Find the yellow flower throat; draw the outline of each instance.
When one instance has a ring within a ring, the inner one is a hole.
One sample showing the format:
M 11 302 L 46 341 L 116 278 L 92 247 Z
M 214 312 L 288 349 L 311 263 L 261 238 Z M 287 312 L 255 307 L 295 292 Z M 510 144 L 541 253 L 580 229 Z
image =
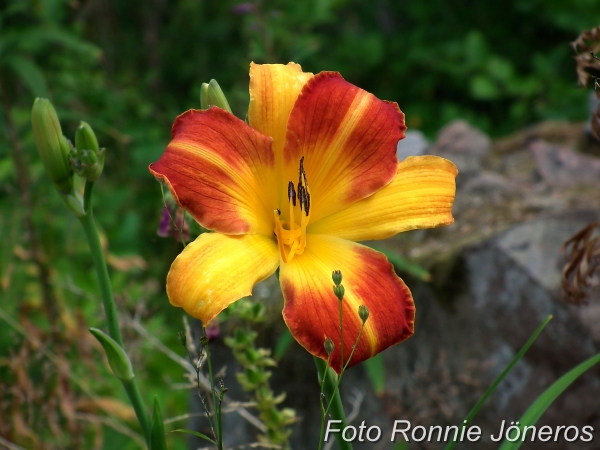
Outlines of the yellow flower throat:
M 288 194 L 289 220 L 282 222 L 280 218 L 281 211 L 278 209 L 274 211 L 274 221 L 275 225 L 274 232 L 277 238 L 280 254 L 284 262 L 290 262 L 293 258 L 295 254 L 302 254 L 306 246 L 306 228 L 310 219 L 310 214 L 311 198 L 306 176 L 303 165 L 304 157 L 301 157 L 299 165 L 299 176 L 297 188 L 297 194 L 293 182 L 289 180 L 288 187 Z M 296 223 L 295 216 L 296 206 L 299 206 L 300 225 Z

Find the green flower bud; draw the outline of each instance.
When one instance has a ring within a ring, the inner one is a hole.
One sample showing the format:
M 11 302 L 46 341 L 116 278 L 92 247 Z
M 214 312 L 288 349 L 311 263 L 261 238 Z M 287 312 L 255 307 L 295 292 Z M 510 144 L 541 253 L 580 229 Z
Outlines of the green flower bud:
M 335 347 L 334 343 L 330 338 L 326 338 L 324 342 L 324 348 L 327 354 L 329 355 L 333 352 Z
M 344 286 L 340 284 L 340 285 L 333 286 L 333 291 L 339 301 L 342 301 L 344 296 L 345 290 Z
M 367 306 L 363 305 L 360 305 L 358 309 L 358 314 L 364 324 L 367 320 L 369 318 L 370 312 Z
M 80 150 L 79 153 L 79 160 L 83 166 L 87 166 L 88 167 L 92 166 L 98 162 L 98 158 L 97 153 L 96 153 L 91 150 Z
M 200 101 L 201 105 L 201 109 L 207 109 L 212 106 L 216 106 L 225 110 L 232 114 L 231 109 L 227 100 L 219 85 L 216 80 L 212 79 L 209 83 L 203 83 L 201 87 Z
M 115 376 L 121 380 L 126 381 L 132 380 L 134 377 L 133 369 L 130 361 L 126 353 L 120 345 L 104 332 L 96 328 L 90 328 L 90 331 L 103 347 L 108 359 L 109 364 Z
M 211 106 L 208 102 L 208 90 L 209 86 L 208 83 L 202 83 L 201 88 L 200 97 L 200 101 L 201 109 L 205 110 L 209 108 Z
M 99 148 L 97 139 L 91 127 L 87 123 L 82 121 L 76 131 L 75 143 L 76 151 L 70 153 L 70 162 L 71 166 L 76 173 L 90 181 L 96 181 L 103 171 L 105 150 Z
M 73 174 L 68 161 L 68 157 L 70 149 L 70 145 L 66 138 L 63 136 L 61 128 L 55 109 L 48 99 L 37 98 L 34 103 L 31 114 L 32 126 L 35 143 L 47 173 L 59 192 L 63 194 L 68 194 L 72 192 L 73 188 Z
M 96 137 L 90 125 L 85 122 L 81 121 L 76 131 L 75 140 L 75 145 L 78 150 L 90 150 L 98 154 L 99 148 L 98 142 Z
M 333 281 L 336 286 L 341 284 L 342 280 L 342 275 L 340 270 L 334 270 L 332 273 L 332 277 Z

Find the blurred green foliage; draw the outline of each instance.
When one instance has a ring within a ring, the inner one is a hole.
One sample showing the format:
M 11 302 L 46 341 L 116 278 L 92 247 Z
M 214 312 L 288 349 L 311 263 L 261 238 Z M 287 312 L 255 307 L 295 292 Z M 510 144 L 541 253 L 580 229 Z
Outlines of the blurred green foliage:
M 181 311 L 170 307 L 164 293 L 164 279 L 170 263 L 181 248 L 179 243 L 155 236 L 162 204 L 160 187 L 147 171 L 148 164 L 158 158 L 169 140 L 169 129 L 177 114 L 199 106 L 200 83 L 217 78 L 237 116 L 246 117 L 249 61 L 260 63 L 296 61 L 307 71 L 336 70 L 351 82 L 384 99 L 397 101 L 406 114 L 408 127 L 424 130 L 431 137 L 446 123 L 461 116 L 495 137 L 550 117 L 584 121 L 588 111 L 586 91 L 578 89 L 569 43 L 583 30 L 598 25 L 600 2 L 593 0 L 511 0 L 504 2 L 461 0 L 402 1 L 386 0 L 258 0 L 254 1 L 162 0 L 0 0 L 0 284 L 1 306 L 15 317 L 28 317 L 31 329 L 58 342 L 78 342 L 72 331 L 103 325 L 97 284 L 82 231 L 53 191 L 35 151 L 29 120 L 34 97 L 47 96 L 57 108 L 65 134 L 72 139 L 80 119 L 90 123 L 107 152 L 105 170 L 95 189 L 96 216 L 109 244 L 112 278 L 121 311 L 141 313 L 145 325 L 152 333 L 176 350 Z M 179 380 L 182 372 L 157 351 L 139 351 L 132 356 L 146 394 L 160 397 L 165 417 L 185 412 L 186 392 L 170 390 L 164 379 Z M 0 358 L 17 355 L 25 346 L 25 337 L 0 325 Z M 102 382 L 92 373 L 74 365 L 77 375 L 91 381 L 96 393 L 125 398 L 108 376 Z M 68 434 L 50 439 L 53 430 L 41 426 L 44 418 L 37 415 L 26 425 L 57 448 L 69 448 Z M 5 359 L 0 359 L 0 384 L 15 387 L 16 379 Z M 42 384 L 33 345 L 28 377 Z M 0 405 L 18 394 L 0 390 Z M 56 423 L 66 428 L 69 419 L 62 409 Z M 116 432 L 104 426 L 106 439 L 116 439 Z M 0 435 L 7 435 L 1 423 L 8 423 L 0 411 Z M 81 356 L 71 349 L 64 354 L 74 360 Z M 50 285 L 43 287 L 43 267 Z M 82 316 L 85 326 L 72 326 Z M 125 337 L 136 343 L 134 332 Z

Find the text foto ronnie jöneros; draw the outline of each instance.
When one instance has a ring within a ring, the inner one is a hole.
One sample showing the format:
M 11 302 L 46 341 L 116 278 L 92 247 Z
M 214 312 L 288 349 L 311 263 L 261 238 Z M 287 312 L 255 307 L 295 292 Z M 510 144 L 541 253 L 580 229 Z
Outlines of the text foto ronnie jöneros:
M 518 422 L 502 420 L 498 430 L 488 437 L 494 442 L 500 442 L 506 440 L 510 442 L 520 441 L 525 442 L 590 442 L 594 440 L 594 428 L 590 426 L 577 427 L 573 425 L 555 426 L 521 426 Z M 449 442 L 453 440 L 457 442 L 479 442 L 483 436 L 481 428 L 473 425 L 468 425 L 465 420 L 462 426 L 432 426 L 426 427 L 420 425 L 413 427 L 409 420 L 395 420 L 389 441 L 394 442 L 401 439 L 407 442 Z M 340 420 L 329 420 L 325 431 L 324 440 L 326 442 L 337 434 L 341 435 L 342 439 L 347 442 L 378 442 L 383 438 L 381 428 L 375 425 L 366 425 L 364 420 L 359 426 L 348 425 L 342 429 Z

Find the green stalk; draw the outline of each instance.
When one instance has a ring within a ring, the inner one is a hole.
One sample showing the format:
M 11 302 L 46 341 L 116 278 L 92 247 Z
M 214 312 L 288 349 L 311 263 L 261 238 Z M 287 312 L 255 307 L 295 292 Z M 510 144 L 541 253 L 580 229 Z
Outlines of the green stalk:
M 125 389 L 136 414 L 136 416 L 144 434 L 148 446 L 150 449 L 150 435 L 151 425 L 150 418 L 147 412 L 140 390 L 135 377 L 129 381 L 121 380 L 122 384 Z
M 343 308 L 342 299 L 339 299 L 339 318 L 340 326 L 339 324 L 340 334 L 340 371 L 343 372 L 344 368 L 344 349 L 343 326 Z
M 87 182 L 85 187 L 84 198 L 84 209 L 87 213 L 79 219 L 84 229 L 87 239 L 100 287 L 109 335 L 113 339 L 123 348 L 124 348 L 118 321 L 118 316 L 116 308 L 111 284 L 105 259 L 97 229 L 95 224 L 91 200 L 92 194 L 93 182 Z M 135 378 L 128 381 L 121 380 L 136 414 L 139 423 L 147 443 L 149 447 L 150 429 L 150 419 Z
M 118 316 L 113 295 L 112 288 L 104 255 L 99 236 L 96 228 L 91 201 L 91 195 L 93 183 L 86 183 L 84 198 L 84 207 L 86 214 L 80 220 L 85 232 L 99 283 L 105 312 L 109 335 L 123 348 L 123 342 L 118 322 Z
M 347 425 L 344 411 L 336 380 L 328 367 L 326 362 L 319 358 L 314 357 L 320 384 L 324 384 L 324 392 L 327 398 L 331 399 L 330 402 L 330 414 L 333 420 L 341 420 L 341 429 L 345 428 Z M 352 444 L 343 440 L 341 433 L 336 433 L 334 435 L 338 444 L 338 450 L 352 450 Z M 325 428 L 325 417 L 322 419 L 319 443 L 319 450 L 322 448 Z M 324 373 L 324 379 L 322 378 Z

